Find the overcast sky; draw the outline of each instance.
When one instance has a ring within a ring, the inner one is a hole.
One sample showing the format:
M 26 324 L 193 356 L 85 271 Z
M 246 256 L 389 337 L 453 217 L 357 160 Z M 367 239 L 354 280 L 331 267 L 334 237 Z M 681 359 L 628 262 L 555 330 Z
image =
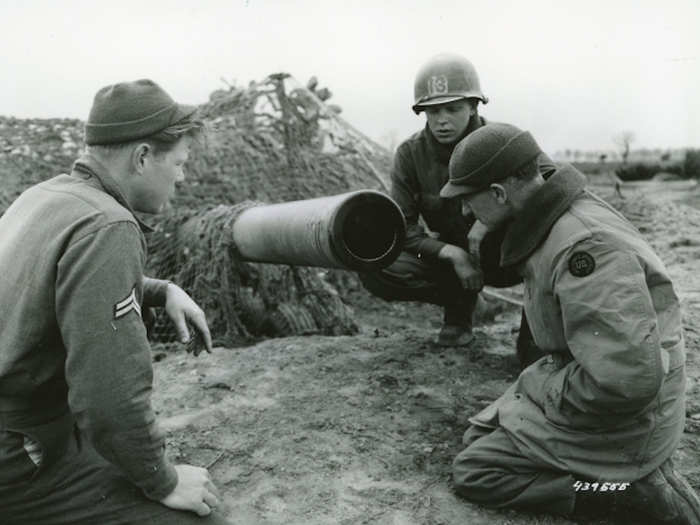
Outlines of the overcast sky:
M 85 119 L 96 90 L 109 83 L 146 77 L 156 80 L 180 102 L 203 103 L 212 91 L 225 86 L 221 79 L 242 85 L 273 72 L 287 71 L 304 83 L 313 74 L 334 92 L 332 101 L 343 107 L 343 116 L 366 135 L 384 142 L 393 134 L 401 140 L 422 127 L 425 118 L 411 113 L 414 73 L 429 56 L 445 51 L 463 54 L 475 64 L 490 102 L 480 110 L 487 119 L 509 122 L 531 131 L 545 150 L 614 148 L 612 137 L 627 129 L 636 135 L 633 147 L 700 147 L 700 0 L 518 0 L 420 0 L 209 0 L 70 1 L 0 0 L 0 114 L 21 117 L 72 117 Z

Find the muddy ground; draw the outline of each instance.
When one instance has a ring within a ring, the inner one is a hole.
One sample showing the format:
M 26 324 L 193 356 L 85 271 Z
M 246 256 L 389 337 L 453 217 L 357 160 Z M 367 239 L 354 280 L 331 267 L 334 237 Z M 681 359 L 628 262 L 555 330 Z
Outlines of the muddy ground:
M 550 516 L 484 509 L 461 500 L 452 493 L 450 477 L 451 460 L 461 449 L 461 436 L 467 425 L 467 418 L 498 397 L 519 372 L 513 349 L 519 321 L 519 307 L 504 303 L 491 303 L 491 316 L 476 328 L 477 341 L 468 349 L 433 347 L 432 340 L 441 323 L 440 309 L 412 303 L 386 303 L 359 293 L 346 299 L 353 306 L 362 331 L 356 336 L 331 337 L 313 336 L 274 339 L 239 348 L 217 348 L 214 354 L 194 358 L 174 349 L 154 348 L 156 379 L 154 403 L 167 433 L 171 460 L 208 467 L 223 492 L 227 514 L 235 524 L 395 524 L 400 525 L 613 523 L 605 521 L 571 521 Z M 682 445 L 676 455 L 678 468 L 700 490 L 700 459 L 697 454 L 700 425 L 700 327 L 697 303 L 700 299 L 700 279 L 696 271 L 700 254 L 700 212 L 687 205 L 700 202 L 697 190 L 693 185 L 623 188 L 624 200 L 614 196 L 611 187 L 602 185 L 594 188 L 615 202 L 647 236 L 669 267 L 684 305 L 688 355 L 688 419 Z

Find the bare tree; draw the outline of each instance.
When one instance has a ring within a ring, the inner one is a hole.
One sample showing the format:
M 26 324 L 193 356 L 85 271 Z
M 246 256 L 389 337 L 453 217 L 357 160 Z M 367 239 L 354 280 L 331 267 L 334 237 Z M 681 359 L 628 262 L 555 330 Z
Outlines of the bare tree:
M 621 155 L 623 164 L 626 164 L 629 155 L 631 143 L 635 140 L 635 134 L 631 131 L 624 131 L 619 134 L 613 137 L 613 142 L 621 148 Z

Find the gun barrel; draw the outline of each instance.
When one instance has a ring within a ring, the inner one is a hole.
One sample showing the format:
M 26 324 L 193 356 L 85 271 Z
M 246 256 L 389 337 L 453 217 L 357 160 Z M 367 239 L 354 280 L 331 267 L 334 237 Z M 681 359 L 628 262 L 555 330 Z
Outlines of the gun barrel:
M 241 213 L 232 226 L 233 240 L 243 259 L 248 261 L 347 269 L 361 271 L 378 270 L 391 264 L 398 256 L 403 247 L 406 231 L 405 219 L 398 205 L 387 195 L 373 190 L 362 190 L 333 196 L 251 207 Z

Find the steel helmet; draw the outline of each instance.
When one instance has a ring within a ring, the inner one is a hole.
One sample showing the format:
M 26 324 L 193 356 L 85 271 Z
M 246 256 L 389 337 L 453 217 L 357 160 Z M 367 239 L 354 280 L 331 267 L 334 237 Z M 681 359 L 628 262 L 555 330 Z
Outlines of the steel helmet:
M 473 64 L 463 57 L 453 54 L 440 54 L 433 57 L 424 64 L 416 75 L 414 87 L 414 95 L 415 101 L 412 108 L 416 114 L 424 110 L 426 106 L 442 104 L 465 98 L 479 98 L 485 105 L 489 99 L 482 93 L 478 76 Z

